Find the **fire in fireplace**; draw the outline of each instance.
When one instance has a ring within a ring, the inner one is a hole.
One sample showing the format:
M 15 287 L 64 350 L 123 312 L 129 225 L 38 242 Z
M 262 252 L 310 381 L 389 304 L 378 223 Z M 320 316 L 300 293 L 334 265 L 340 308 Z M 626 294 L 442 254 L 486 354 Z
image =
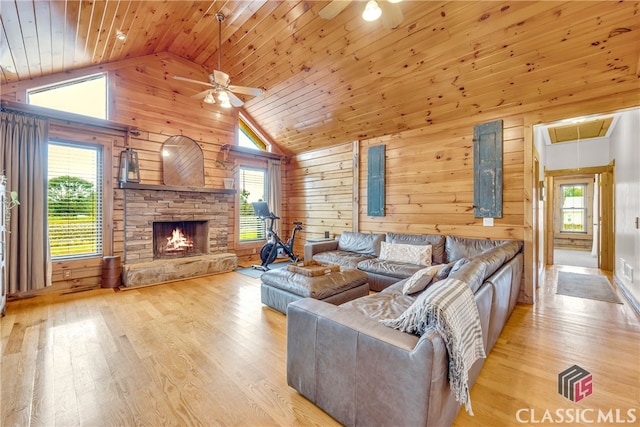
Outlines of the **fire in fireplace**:
M 153 222 L 153 237 L 154 259 L 184 257 L 200 255 L 207 253 L 208 231 L 208 221 L 170 221 L 166 222 Z

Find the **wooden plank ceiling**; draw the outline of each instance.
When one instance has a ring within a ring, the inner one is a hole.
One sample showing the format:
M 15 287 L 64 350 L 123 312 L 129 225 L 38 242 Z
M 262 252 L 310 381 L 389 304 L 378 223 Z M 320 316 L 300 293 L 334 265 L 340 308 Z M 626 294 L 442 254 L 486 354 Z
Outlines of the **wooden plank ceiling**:
M 399 4 L 405 19 L 397 29 L 385 29 L 380 21 L 366 22 L 360 16 L 366 3 L 355 0 L 330 21 L 317 16 L 328 1 L 52 1 L 2 1 L 0 50 L 1 84 L 5 84 L 94 65 L 168 51 L 211 70 L 217 68 L 218 25 L 214 15 L 221 10 L 227 17 L 222 30 L 222 70 L 231 76 L 233 85 L 262 87 L 266 92 L 257 98 L 244 97 L 246 111 L 287 153 L 297 153 L 348 141 L 389 134 L 493 110 L 528 111 L 555 104 L 609 95 L 619 83 L 638 82 L 640 43 L 640 9 L 638 1 L 569 1 L 565 2 L 485 1 L 405 1 Z M 174 82 L 175 87 L 190 94 L 204 89 Z M 119 31 L 127 35 L 123 42 L 115 37 Z

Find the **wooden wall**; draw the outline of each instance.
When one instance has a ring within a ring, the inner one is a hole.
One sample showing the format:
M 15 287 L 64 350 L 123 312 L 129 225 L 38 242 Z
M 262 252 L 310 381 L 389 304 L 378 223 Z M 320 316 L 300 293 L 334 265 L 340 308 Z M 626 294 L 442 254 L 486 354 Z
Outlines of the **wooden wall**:
M 493 227 L 482 227 L 482 218 L 473 218 L 473 128 L 477 123 L 470 119 L 466 126 L 450 130 L 430 132 L 428 128 L 362 141 L 359 174 L 360 216 L 359 225 L 361 231 L 382 232 L 389 231 L 411 233 L 452 235 L 491 239 L 523 239 L 523 189 L 524 185 L 523 176 L 524 153 L 523 122 L 521 118 L 508 118 L 504 120 L 503 177 L 503 217 L 495 219 Z M 367 147 L 386 144 L 386 213 L 384 217 L 367 217 Z
M 332 238 L 344 232 L 355 229 L 354 214 L 358 209 L 357 198 L 354 189 L 357 165 L 354 161 L 353 143 L 346 143 L 329 148 L 304 153 L 291 158 L 286 170 L 283 181 L 283 210 L 286 214 L 286 219 L 282 224 L 288 226 L 284 229 L 289 233 L 291 228 L 288 224 L 294 221 L 303 221 L 303 228 L 296 246 L 296 252 L 301 254 L 305 240 L 323 238 L 327 231 Z
M 379 233 L 390 231 L 405 233 L 440 234 L 492 239 L 524 239 L 524 130 L 522 117 L 511 117 L 504 120 L 504 163 L 503 217 L 495 219 L 494 227 L 482 227 L 482 218 L 473 218 L 473 126 L 477 123 L 470 119 L 466 125 L 432 131 L 427 128 L 361 141 L 355 144 L 347 143 L 294 156 L 291 160 L 286 183 L 287 216 L 290 220 L 299 219 L 305 223 L 304 239 L 322 238 L 327 230 L 332 238 L 344 231 L 357 231 Z M 369 147 L 386 144 L 386 158 L 385 217 L 367 217 L 367 152 Z M 302 251 L 302 238 L 298 250 Z

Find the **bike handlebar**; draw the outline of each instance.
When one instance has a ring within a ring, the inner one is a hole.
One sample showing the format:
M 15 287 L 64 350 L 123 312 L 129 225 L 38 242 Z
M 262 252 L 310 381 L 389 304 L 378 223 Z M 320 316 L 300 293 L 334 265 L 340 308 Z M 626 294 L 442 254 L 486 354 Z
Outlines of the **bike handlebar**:
M 262 220 L 270 219 L 273 220 L 280 219 L 282 219 L 271 212 L 268 216 L 263 216 L 257 217 Z

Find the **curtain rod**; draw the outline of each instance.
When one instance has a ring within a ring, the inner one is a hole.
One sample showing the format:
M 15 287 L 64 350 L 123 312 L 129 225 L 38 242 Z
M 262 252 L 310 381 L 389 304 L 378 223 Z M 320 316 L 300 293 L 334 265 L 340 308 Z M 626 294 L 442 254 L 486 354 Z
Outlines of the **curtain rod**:
M 35 113 L 10 108 L 4 105 L 4 101 L 0 107 L 0 111 L 5 112 L 12 113 L 39 119 L 49 120 L 50 118 L 46 116 L 39 114 L 33 114 Z
M 13 101 L 2 100 L 0 104 L 0 109 L 3 111 L 19 113 L 45 119 L 62 121 L 64 122 L 91 126 L 126 132 L 136 129 L 137 128 L 106 120 L 100 119 L 52 109 Z

